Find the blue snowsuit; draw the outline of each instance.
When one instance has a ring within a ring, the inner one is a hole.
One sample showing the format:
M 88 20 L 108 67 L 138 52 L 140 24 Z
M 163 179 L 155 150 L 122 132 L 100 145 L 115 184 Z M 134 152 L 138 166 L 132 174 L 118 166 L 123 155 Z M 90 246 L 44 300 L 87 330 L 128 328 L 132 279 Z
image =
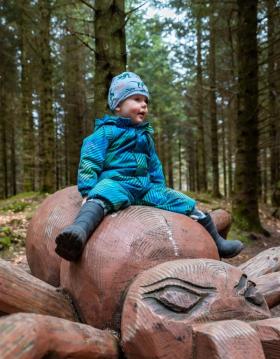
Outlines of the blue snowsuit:
M 78 173 L 78 189 L 83 197 L 87 196 L 90 199 L 95 198 L 103 200 L 109 207 L 109 211 L 117 211 L 130 205 L 146 205 L 188 215 L 192 212 L 195 206 L 195 201 L 184 194 L 166 187 L 161 163 L 156 153 L 153 138 L 153 130 L 148 122 L 138 125 L 131 124 L 131 119 L 106 115 L 101 119 L 97 119 L 94 132 L 84 140 L 82 148 Z

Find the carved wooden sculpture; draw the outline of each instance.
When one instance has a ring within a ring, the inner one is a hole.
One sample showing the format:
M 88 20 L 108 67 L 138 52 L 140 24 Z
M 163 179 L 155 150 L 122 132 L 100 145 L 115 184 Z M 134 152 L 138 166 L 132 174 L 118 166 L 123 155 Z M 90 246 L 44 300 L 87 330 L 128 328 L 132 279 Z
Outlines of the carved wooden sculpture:
M 62 286 L 70 293 L 81 315 L 87 323 L 102 329 L 108 327 L 118 329 L 120 324 L 120 311 L 122 296 L 132 278 L 142 271 L 163 262 L 179 258 L 206 258 L 219 259 L 217 249 L 212 239 L 202 226 L 186 216 L 149 207 L 134 206 L 106 217 L 91 237 L 81 258 L 78 262 L 72 263 L 60 260 L 54 252 L 54 238 L 63 227 L 71 222 L 78 211 L 81 203 L 76 187 L 71 187 L 50 196 L 40 208 L 33 218 L 27 235 L 27 257 L 32 273 L 41 279 L 55 285 L 60 281 Z M 221 212 L 216 216 L 220 223 L 220 228 L 227 229 L 230 219 L 227 212 Z M 51 260 L 49 266 L 47 260 L 49 251 Z M 49 281 L 50 278 L 57 278 L 54 282 Z M 224 216 L 226 220 L 220 220 Z
M 208 233 L 193 221 L 184 216 L 147 207 L 134 206 L 124 211 L 107 216 L 100 226 L 99 230 L 94 233 L 90 243 L 100 238 L 101 243 L 104 237 L 109 243 L 108 251 L 112 252 L 115 236 L 123 241 L 123 237 L 130 236 L 130 241 L 141 242 L 142 247 L 138 244 L 138 253 L 145 249 L 145 243 L 152 240 L 160 245 L 165 241 L 164 250 L 158 250 L 158 256 L 162 255 L 166 258 L 178 257 L 178 245 L 184 240 L 189 242 L 184 247 L 188 246 L 188 257 L 192 258 L 203 257 L 218 259 L 218 253 Z M 28 229 L 26 247 L 28 262 L 33 275 L 55 286 L 60 286 L 60 271 L 61 259 L 54 251 L 55 246 L 54 239 L 63 228 L 72 222 L 79 210 L 82 200 L 76 186 L 72 186 L 57 192 L 46 199 L 33 216 Z M 230 214 L 223 210 L 215 210 L 211 215 L 220 233 L 226 237 L 231 223 Z M 193 240 L 195 240 L 195 245 L 190 245 Z M 156 256 L 156 249 L 151 249 Z
M 75 323 L 69 321 L 48 316 L 29 314 L 16 314 L 0 319 L 0 358 L 21 359 L 58 358 L 65 359 L 70 358 L 85 359 L 89 358 L 94 359 L 118 359 L 118 345 L 117 338 L 111 333 L 107 331 L 102 331 L 83 324 Z
M 125 299 L 122 316 L 122 339 L 125 352 L 129 358 L 159 358 L 173 358 L 172 342 L 176 343 L 176 355 L 180 358 L 192 358 L 193 348 L 192 324 L 223 320 L 232 318 L 247 320 L 270 318 L 270 313 L 264 298 L 256 289 L 254 285 L 239 269 L 225 263 L 206 259 L 196 259 L 192 260 L 178 260 L 161 264 L 140 274 L 130 287 Z
M 280 303 L 277 273 L 268 274 L 279 270 L 280 249 L 270 250 L 244 264 L 248 277 L 241 269 L 219 261 L 216 247 L 206 231 L 192 220 L 184 216 L 145 207 L 132 207 L 118 213 L 107 216 L 89 241 L 80 260 L 75 263 L 69 263 L 60 259 L 54 252 L 54 238 L 61 228 L 71 222 L 79 208 L 81 200 L 74 186 L 50 196 L 34 216 L 29 229 L 27 243 L 28 260 L 32 271 L 38 279 L 4 262 L 0 262 L 0 314 L 10 314 L 0 319 L 0 358 L 100 358 L 154 359 L 183 358 L 189 359 L 200 358 L 276 358 L 279 353 L 280 343 L 279 338 L 280 318 L 270 319 L 270 308 Z M 230 217 L 225 211 L 219 211 L 216 218 L 220 231 L 227 231 L 230 224 Z M 61 290 L 43 282 L 38 277 L 57 286 L 59 282 L 71 294 L 67 297 Z M 120 340 L 114 335 L 103 328 L 116 330 Z M 264 258 L 268 256 L 272 258 L 265 269 Z M 32 312 L 37 314 L 12 314 L 17 312 Z M 81 324 L 74 321 L 83 321 L 91 325 Z M 269 277 L 271 286 L 266 284 Z

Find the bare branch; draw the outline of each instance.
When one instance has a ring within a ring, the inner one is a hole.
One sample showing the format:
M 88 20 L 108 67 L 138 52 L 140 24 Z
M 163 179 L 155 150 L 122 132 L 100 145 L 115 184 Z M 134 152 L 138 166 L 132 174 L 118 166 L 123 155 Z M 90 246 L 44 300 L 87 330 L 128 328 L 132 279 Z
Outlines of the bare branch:
M 96 10 L 93 5 L 92 5 L 85 0 L 79 0 L 79 1 L 90 8 L 94 11 L 96 11 Z
M 132 13 L 136 11 L 140 8 L 142 7 L 147 3 L 149 2 L 147 1 L 143 3 L 137 7 L 129 11 L 124 15 L 129 17 Z M 81 1 L 83 0 L 79 0 Z
M 79 36 L 78 37 L 78 33 L 74 32 L 72 32 L 67 26 L 66 29 L 71 35 L 72 36 L 74 36 L 84 45 L 96 54 L 96 50 L 92 47 Z

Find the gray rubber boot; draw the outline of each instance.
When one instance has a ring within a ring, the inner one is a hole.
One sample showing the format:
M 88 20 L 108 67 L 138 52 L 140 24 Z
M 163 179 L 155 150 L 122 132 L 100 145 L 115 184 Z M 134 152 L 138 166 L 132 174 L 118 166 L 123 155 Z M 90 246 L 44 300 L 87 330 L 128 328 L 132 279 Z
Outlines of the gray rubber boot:
M 219 254 L 221 258 L 230 258 L 235 256 L 239 254 L 244 248 L 244 246 L 242 242 L 238 240 L 227 240 L 222 237 L 218 232 L 214 223 L 210 215 L 206 213 L 206 217 L 197 221 L 199 223 L 207 230 L 214 240 L 217 246 Z
M 78 259 L 81 255 L 87 241 L 104 217 L 104 209 L 100 203 L 93 201 L 88 201 L 81 207 L 80 211 L 75 219 L 73 224 L 68 226 L 57 236 L 55 240 L 57 245 L 55 250 L 58 255 L 65 259 L 69 261 L 74 261 Z

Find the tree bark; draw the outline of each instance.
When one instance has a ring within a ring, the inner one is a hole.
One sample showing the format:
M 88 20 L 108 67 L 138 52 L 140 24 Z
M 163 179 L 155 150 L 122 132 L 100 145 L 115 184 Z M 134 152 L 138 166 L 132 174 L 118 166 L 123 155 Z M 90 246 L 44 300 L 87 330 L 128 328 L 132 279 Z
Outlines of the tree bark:
M 210 93 L 210 108 L 211 130 L 211 141 L 212 163 L 212 191 L 213 197 L 221 197 L 219 189 L 219 166 L 218 143 L 218 131 L 217 116 L 216 93 L 216 59 L 215 61 L 216 53 L 216 36 L 215 13 L 215 9 L 213 1 L 211 1 L 210 29 L 210 42 L 209 65 L 209 71 Z
M 40 134 L 41 154 L 40 163 L 41 185 L 41 190 L 47 192 L 53 192 L 55 189 L 55 151 L 54 116 L 52 107 L 53 105 L 52 64 L 50 42 L 51 12 L 51 5 L 49 1 L 45 0 L 39 0 L 38 4 L 40 15 L 40 35 L 39 39 L 40 43 L 40 63 L 41 67 L 40 98 Z
M 229 100 L 228 111 L 228 129 L 227 133 L 228 151 L 228 189 L 229 197 L 232 198 L 233 188 L 233 158 L 235 138 L 235 128 L 237 112 L 237 97 L 235 93 L 236 89 L 236 80 L 237 75 L 235 72 L 236 67 L 234 55 L 235 54 L 235 50 L 233 34 L 231 22 L 231 18 L 229 18 L 227 23 L 227 27 L 228 39 L 230 46 L 230 67 L 231 81 L 234 85 L 233 87 L 234 91 Z
M 83 47 L 81 47 L 76 38 L 70 34 L 65 36 L 64 43 L 64 85 L 65 99 L 64 103 L 65 115 L 65 131 L 64 135 L 65 141 L 66 182 L 66 184 L 71 185 L 76 184 L 78 167 L 80 154 L 80 148 L 82 143 L 82 139 L 84 135 L 83 130 L 85 126 L 86 98 L 85 91 L 84 74 L 83 69 L 85 56 Z M 73 59 L 73 53 L 75 53 L 75 57 Z M 71 24 L 68 25 L 71 29 Z
M 202 20 L 200 15 L 198 14 L 196 18 L 196 28 L 197 46 L 196 44 L 197 52 L 196 76 L 197 90 L 196 106 L 197 116 L 197 165 L 197 187 L 198 191 L 207 191 L 207 181 L 206 162 L 204 124 L 203 107 L 204 109 L 203 88 L 203 82 L 202 59 Z
M 268 41 L 268 86 L 269 90 L 268 95 L 268 107 L 270 122 L 270 166 L 271 178 L 270 182 L 271 192 L 271 201 L 273 206 L 280 206 L 280 138 L 279 119 L 279 115 L 277 112 L 277 96 L 278 92 L 277 83 L 277 75 L 279 80 L 279 76 L 275 61 L 275 54 L 276 46 L 275 42 L 276 38 L 275 29 L 277 22 L 277 17 L 279 22 L 279 16 L 276 15 L 276 0 L 266 0 L 267 11 Z
M 21 13 L 19 28 L 20 36 L 20 44 L 21 54 L 20 58 L 21 64 L 21 109 L 23 142 L 22 146 L 23 152 L 23 191 L 35 191 L 35 141 L 32 108 L 32 94 L 31 71 L 31 61 L 28 52 L 28 20 L 26 17 L 26 13 L 28 10 L 28 1 L 24 0 L 21 0 L 19 4 Z
M 257 0 L 246 2 L 242 0 L 238 0 L 238 77 L 238 113 L 236 127 L 237 148 L 236 157 L 235 186 L 235 191 L 233 203 L 233 212 L 236 223 L 245 230 L 262 231 L 258 210 L 258 134 L 258 60 L 257 37 Z
M 113 77 L 121 72 L 125 71 L 126 65 L 125 29 L 125 5 L 124 0 L 96 0 L 94 5 L 95 11 L 95 18 L 94 22 L 95 34 L 95 65 L 94 88 L 94 112 L 95 118 L 98 117 L 103 116 L 107 109 L 107 96 L 110 83 Z

